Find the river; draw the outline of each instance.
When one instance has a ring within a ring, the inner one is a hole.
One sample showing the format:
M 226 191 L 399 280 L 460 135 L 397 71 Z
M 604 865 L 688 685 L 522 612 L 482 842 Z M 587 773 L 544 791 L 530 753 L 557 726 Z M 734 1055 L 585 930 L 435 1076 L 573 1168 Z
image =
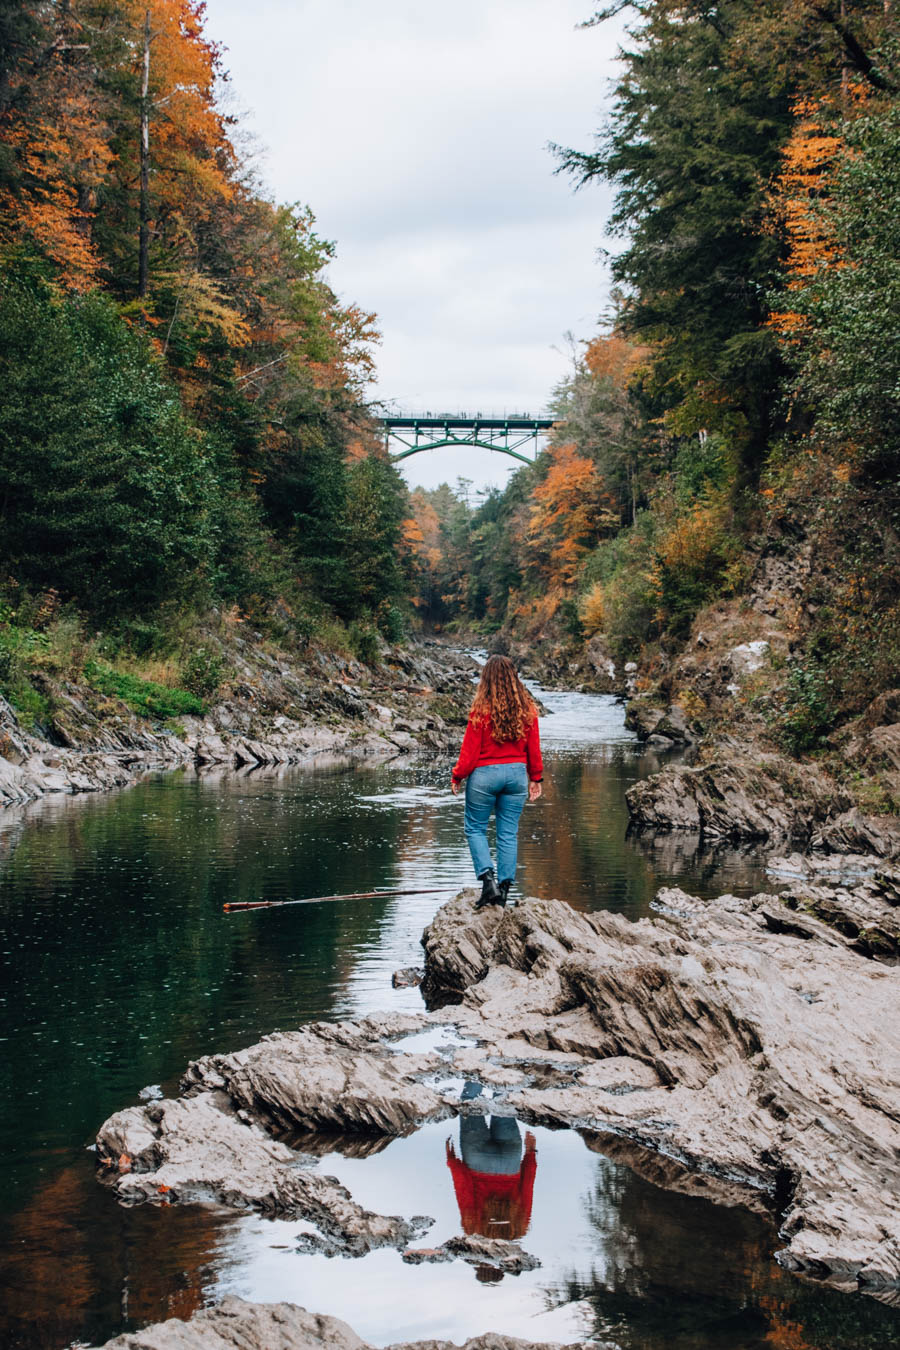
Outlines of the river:
M 286 1299 L 341 1316 L 375 1344 L 422 1337 L 464 1338 L 489 1328 L 538 1339 L 608 1338 L 625 1350 L 737 1350 L 776 1345 L 798 1350 L 860 1350 L 889 1343 L 897 1317 L 870 1300 L 828 1294 L 785 1276 L 771 1258 L 779 1243 L 770 1219 L 658 1189 L 615 1160 L 613 1149 L 569 1132 L 532 1131 L 537 1161 L 523 1245 L 543 1262 L 538 1270 L 501 1280 L 463 1264 L 411 1267 L 389 1249 L 353 1262 L 295 1251 L 299 1225 L 204 1206 L 123 1209 L 95 1180 L 89 1142 L 107 1115 L 161 1089 L 170 1092 L 189 1058 L 239 1048 L 276 1029 L 379 1009 L 420 1009 L 417 989 L 391 989 L 391 971 L 422 959 L 418 939 L 443 897 L 421 895 L 223 914 L 224 901 L 291 898 L 381 888 L 455 887 L 471 879 L 459 798 L 451 796 L 448 761 L 344 771 L 159 775 L 112 797 L 48 798 L 0 822 L 0 912 L 3 921 L 0 1128 L 3 1167 L 0 1342 L 11 1350 L 63 1350 L 194 1309 L 230 1290 L 258 1300 Z M 661 884 L 680 885 L 701 896 L 752 893 L 766 886 L 761 856 L 727 849 L 701 854 L 690 839 L 627 839 L 626 788 L 660 764 L 624 727 L 622 706 L 610 697 L 541 691 L 550 714 L 541 721 L 547 765 L 544 799 L 526 809 L 520 832 L 520 879 L 527 892 L 641 917 Z M 364 1157 L 327 1151 L 321 1166 L 344 1179 L 361 1202 L 388 1213 L 427 1213 L 437 1220 L 430 1244 L 459 1229 L 461 1216 L 444 1153 L 452 1125 L 444 1122 Z

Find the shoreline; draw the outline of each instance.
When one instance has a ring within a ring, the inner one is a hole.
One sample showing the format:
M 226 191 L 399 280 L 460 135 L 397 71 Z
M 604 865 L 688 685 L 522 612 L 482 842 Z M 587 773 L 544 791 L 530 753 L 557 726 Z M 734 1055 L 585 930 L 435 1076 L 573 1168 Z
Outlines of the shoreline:
M 104 792 L 132 785 L 151 773 L 186 768 L 314 767 L 324 761 L 382 763 L 427 752 L 448 754 L 456 747 L 465 719 L 475 662 L 460 650 L 435 642 L 424 641 L 389 650 L 381 666 L 370 668 L 353 659 L 316 651 L 304 665 L 244 643 L 245 651 L 232 653 L 238 670 L 225 696 L 199 717 L 182 717 L 176 731 L 138 716 L 119 700 L 101 700 L 83 686 L 61 685 L 56 692 L 65 712 L 46 737 L 24 730 L 14 709 L 0 696 L 0 811 L 25 806 L 48 795 Z

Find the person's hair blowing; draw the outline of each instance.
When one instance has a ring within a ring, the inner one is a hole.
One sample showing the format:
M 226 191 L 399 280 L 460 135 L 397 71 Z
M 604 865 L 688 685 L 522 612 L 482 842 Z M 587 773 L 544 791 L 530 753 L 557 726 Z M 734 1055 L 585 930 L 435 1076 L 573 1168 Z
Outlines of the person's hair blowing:
M 500 743 L 516 741 L 524 737 L 537 714 L 535 705 L 510 660 L 501 654 L 490 657 L 483 668 L 471 709 L 471 717 L 475 723 L 490 719 L 494 741 Z

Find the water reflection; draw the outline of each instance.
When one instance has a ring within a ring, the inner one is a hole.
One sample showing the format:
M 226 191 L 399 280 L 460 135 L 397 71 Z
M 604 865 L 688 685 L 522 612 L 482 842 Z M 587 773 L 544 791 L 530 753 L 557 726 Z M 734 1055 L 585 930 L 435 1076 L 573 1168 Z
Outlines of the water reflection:
M 451 1138 L 446 1143 L 446 1160 L 452 1176 L 463 1232 L 492 1239 L 517 1240 L 525 1236 L 530 1226 L 537 1161 L 535 1135 L 527 1130 L 524 1139 L 514 1116 L 495 1113 L 488 1115 L 462 1115 L 459 1124 L 459 1156 Z M 477 1278 L 483 1282 L 499 1282 L 504 1271 L 485 1265 L 477 1268 Z M 466 1083 L 461 1100 L 477 1097 L 482 1092 L 478 1084 Z

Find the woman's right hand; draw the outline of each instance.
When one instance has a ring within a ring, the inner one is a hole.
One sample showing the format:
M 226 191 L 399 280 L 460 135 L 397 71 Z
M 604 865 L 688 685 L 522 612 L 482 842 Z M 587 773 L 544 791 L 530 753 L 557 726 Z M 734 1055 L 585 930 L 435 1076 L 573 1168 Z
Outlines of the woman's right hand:
M 533 780 L 529 781 L 528 790 L 528 798 L 530 802 L 533 802 L 540 798 L 542 794 L 542 782 Z

